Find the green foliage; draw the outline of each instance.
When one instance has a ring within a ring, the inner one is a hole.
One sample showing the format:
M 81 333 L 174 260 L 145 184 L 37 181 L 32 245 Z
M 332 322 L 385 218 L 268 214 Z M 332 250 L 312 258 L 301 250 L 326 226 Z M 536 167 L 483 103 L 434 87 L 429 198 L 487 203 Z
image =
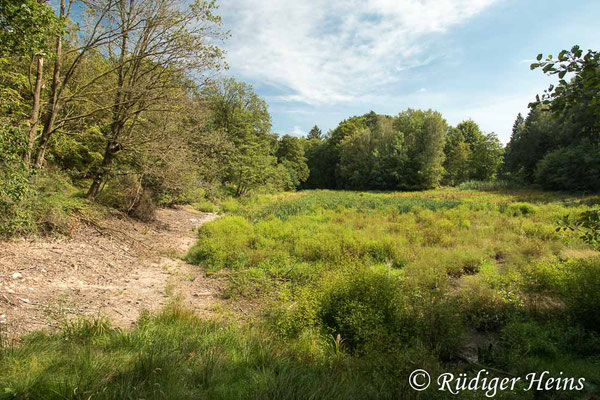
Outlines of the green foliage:
M 479 190 L 483 191 L 506 190 L 524 190 L 528 187 L 526 185 L 519 183 L 515 181 L 499 180 L 493 181 L 467 181 L 462 183 L 458 186 L 460 190 Z
M 21 54 L 29 56 L 32 54 L 45 51 L 48 45 L 48 38 L 61 34 L 62 23 L 56 16 L 51 7 L 47 6 L 45 2 L 41 2 L 36 0 L 0 0 L 0 56 L 11 54 Z
M 307 136 L 307 140 L 311 140 L 315 139 L 317 140 L 321 140 L 323 139 L 323 135 L 321 130 L 316 124 L 309 132 Z
M 442 178 L 443 170 L 445 136 L 447 129 L 446 121 L 442 117 L 440 113 L 431 110 L 425 111 L 411 109 L 399 114 L 394 123 L 395 128 L 404 133 L 404 143 L 407 149 L 407 162 L 404 167 L 403 177 L 400 186 L 407 189 L 428 189 L 436 187 Z
M 548 153 L 537 164 L 535 173 L 536 181 L 547 189 L 552 189 L 559 188 L 565 190 L 576 191 L 589 190 L 596 191 L 600 190 L 600 150 L 597 145 L 593 145 L 586 141 L 576 145 L 572 145 L 555 150 Z
M 367 352 L 386 346 L 390 347 L 394 345 L 400 347 L 405 344 L 414 333 L 415 321 L 409 313 L 407 302 L 400 288 L 399 281 L 380 272 L 362 271 L 351 271 L 337 278 L 326 287 L 317 307 L 316 317 L 318 322 L 330 336 L 336 338 L 351 350 Z
M 31 230 L 34 224 L 30 209 L 30 205 L 31 199 L 34 195 L 29 171 L 17 163 L 12 165 L 0 162 L 0 173 L 2 176 L 2 181 L 0 187 L 0 237 L 5 237 L 20 233 L 25 233 Z
M 232 145 L 232 151 L 225 160 L 224 183 L 233 186 L 235 195 L 238 197 L 263 188 L 274 190 L 289 189 L 297 186 L 307 178 L 307 172 L 302 148 L 298 140 L 291 137 L 280 139 L 281 151 L 277 157 L 277 137 L 270 133 L 271 121 L 266 102 L 255 93 L 250 85 L 227 79 L 217 86 L 210 88 L 207 93 L 212 111 L 208 127 L 209 131 L 223 131 Z M 277 164 L 278 158 L 281 165 Z
M 548 204 L 548 194 L 525 191 L 511 192 L 507 189 L 488 187 L 489 193 L 450 190 L 407 194 L 380 194 L 333 191 L 317 191 L 277 196 L 261 196 L 226 206 L 236 216 L 227 216 L 202 227 L 197 242 L 188 255 L 188 259 L 210 271 L 228 268 L 229 280 L 227 295 L 237 297 L 269 299 L 269 320 L 275 330 L 290 338 L 297 338 L 315 329 L 329 337 L 338 351 L 355 353 L 364 357 L 388 350 L 423 346 L 442 360 L 453 357 L 465 345 L 463 333 L 473 330 L 495 335 L 514 322 L 540 315 L 537 298 L 541 296 L 552 304 L 584 304 L 583 296 L 567 301 L 567 279 L 560 273 L 555 279 L 546 278 L 542 261 L 551 262 L 566 250 L 566 243 L 581 244 L 570 232 L 560 235 L 554 232 L 555 218 L 568 214 L 569 208 L 557 203 Z M 544 313 L 549 319 L 560 313 L 560 307 Z M 535 297 L 530 285 L 539 282 Z M 585 290 L 595 291 L 593 279 Z
M 600 259 L 594 258 L 595 259 L 573 261 L 569 262 L 564 265 L 564 280 L 562 283 L 562 296 L 569 311 L 572 315 L 577 323 L 581 324 L 584 328 L 600 332 L 600 316 L 598 312 L 598 305 L 600 301 Z
M 443 183 L 454 185 L 458 185 L 469 180 L 487 181 L 491 181 L 496 179 L 498 171 L 503 161 L 503 148 L 497 136 L 493 134 L 485 134 L 481 132 L 479 127 L 473 120 L 467 120 L 462 122 L 450 130 L 447 136 L 445 148 L 445 153 L 446 157 L 444 162 L 445 174 L 443 178 Z
M 600 87 L 600 52 L 590 50 L 584 55 L 582 49 L 576 45 L 570 50 L 562 50 L 554 60 L 551 55 L 542 61 L 543 55 L 539 53 L 536 63 L 531 64 L 531 69 L 541 68 L 546 75 L 558 75 L 559 81 L 557 85 L 551 85 L 542 97 L 542 102 L 549 105 L 553 112 L 559 117 L 564 118 L 570 116 L 579 127 L 578 137 L 598 141 L 597 132 L 600 127 L 600 105 L 597 98 Z M 564 79 L 568 73 L 575 74 L 570 81 Z
M 557 231 L 568 231 L 577 232 L 582 240 L 591 245 L 596 247 L 600 246 L 600 210 L 589 210 L 591 211 L 586 211 L 576 216 L 568 215 L 564 216 L 558 223 Z
M 505 160 L 507 177 L 538 183 L 548 189 L 557 190 L 598 190 L 600 186 L 598 182 L 598 122 L 600 114 L 597 97 L 600 86 L 600 53 L 591 50 L 585 54 L 577 45 L 570 50 L 562 50 L 555 60 L 550 56 L 542 61 L 543 55 L 539 54 L 537 62 L 531 64 L 532 69 L 541 68 L 543 72 L 549 75 L 558 75 L 559 83 L 551 86 L 540 99 L 539 95 L 536 102 L 530 104 L 531 110 L 524 122 L 520 115 L 515 122 L 510 142 L 507 146 Z M 572 74 L 572 78 L 567 82 L 566 74 Z
M 297 188 L 308 179 L 309 171 L 306 161 L 304 148 L 301 139 L 289 135 L 285 135 L 278 140 L 276 155 L 278 162 L 284 166 L 290 178 L 291 185 L 287 187 L 282 187 L 286 190 L 292 190 Z

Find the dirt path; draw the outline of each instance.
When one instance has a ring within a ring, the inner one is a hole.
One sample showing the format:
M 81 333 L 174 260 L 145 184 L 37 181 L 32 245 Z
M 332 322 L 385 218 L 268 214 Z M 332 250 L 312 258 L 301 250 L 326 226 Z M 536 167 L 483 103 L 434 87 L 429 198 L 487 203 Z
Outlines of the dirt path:
M 160 308 L 176 297 L 180 297 L 186 305 L 203 315 L 209 315 L 217 300 L 221 282 L 216 279 L 206 278 L 199 267 L 187 264 L 180 259 L 195 240 L 195 228 L 215 218 L 215 214 L 202 214 L 188 208 L 158 209 L 156 222 L 146 224 L 115 215 L 96 224 L 81 224 L 69 238 L 46 238 L 20 239 L 0 243 L 0 328 L 12 336 L 35 330 L 55 327 L 66 318 L 81 314 L 108 316 L 116 326 L 127 327 L 135 323 L 142 309 L 154 310 Z

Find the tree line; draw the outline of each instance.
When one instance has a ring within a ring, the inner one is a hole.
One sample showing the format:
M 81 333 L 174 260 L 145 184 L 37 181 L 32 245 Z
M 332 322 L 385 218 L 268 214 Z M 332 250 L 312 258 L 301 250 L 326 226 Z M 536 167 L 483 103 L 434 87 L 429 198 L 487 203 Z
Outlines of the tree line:
M 556 75 L 560 80 L 529 104 L 530 111 L 526 118 L 519 114 L 514 124 L 510 140 L 505 148 L 494 133 L 483 133 L 475 121 L 466 120 L 453 127 L 448 125 L 440 113 L 430 110 L 406 110 L 393 117 L 371 113 L 346 119 L 325 136 L 316 125 L 307 136 L 305 145 L 310 175 L 303 188 L 322 188 L 396 190 L 413 190 L 428 189 L 443 185 L 458 185 L 467 181 L 492 181 L 498 179 L 525 184 L 536 184 L 548 190 L 589 191 L 600 191 L 600 52 L 589 50 L 585 52 L 576 45 L 570 50 L 562 50 L 557 57 L 539 55 L 531 67 L 549 75 Z
M 495 134 L 485 134 L 473 120 L 467 120 L 454 127 L 449 126 L 440 113 L 432 110 L 417 110 L 409 109 L 393 117 L 372 112 L 345 120 L 323 138 L 316 126 L 306 138 L 306 155 L 311 174 L 303 187 L 310 188 L 328 188 L 394 190 L 417 190 L 434 188 L 440 185 L 456 185 L 469 180 L 495 180 L 502 163 L 503 147 Z

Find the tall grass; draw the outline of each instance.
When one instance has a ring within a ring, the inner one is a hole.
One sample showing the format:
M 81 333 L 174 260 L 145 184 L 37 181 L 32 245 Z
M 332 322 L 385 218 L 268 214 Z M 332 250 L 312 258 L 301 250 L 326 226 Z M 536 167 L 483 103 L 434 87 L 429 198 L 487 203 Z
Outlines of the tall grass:
M 415 350 L 406 353 L 402 360 L 406 366 L 399 364 L 387 375 L 371 370 L 369 363 L 336 352 L 333 345 L 319 336 L 311 335 L 286 343 L 264 331 L 251 327 L 239 327 L 203 320 L 177 305 L 171 305 L 157 315 L 144 315 L 132 331 L 107 330 L 105 324 L 92 321 L 86 323 L 82 322 L 54 335 L 36 334 L 26 337 L 22 346 L 0 349 L 0 399 L 289 399 L 332 399 L 363 398 L 393 399 L 408 391 L 407 384 L 396 379 L 399 372 L 409 368 L 409 362 L 431 362 L 425 353 Z M 363 379 L 373 375 L 377 379 Z

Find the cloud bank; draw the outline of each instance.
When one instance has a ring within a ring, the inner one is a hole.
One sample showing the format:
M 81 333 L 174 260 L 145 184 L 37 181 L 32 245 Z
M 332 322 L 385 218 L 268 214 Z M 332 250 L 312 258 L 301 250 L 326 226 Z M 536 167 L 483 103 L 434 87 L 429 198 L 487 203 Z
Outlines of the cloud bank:
M 226 26 L 232 27 L 232 37 L 227 45 L 228 61 L 236 75 L 269 86 L 273 94 L 270 100 L 316 105 L 343 104 L 364 96 L 382 94 L 386 89 L 406 76 L 401 71 L 431 62 L 432 58 L 428 51 L 428 44 L 435 36 L 483 11 L 498 0 L 237 0 L 225 0 L 220 3 Z

